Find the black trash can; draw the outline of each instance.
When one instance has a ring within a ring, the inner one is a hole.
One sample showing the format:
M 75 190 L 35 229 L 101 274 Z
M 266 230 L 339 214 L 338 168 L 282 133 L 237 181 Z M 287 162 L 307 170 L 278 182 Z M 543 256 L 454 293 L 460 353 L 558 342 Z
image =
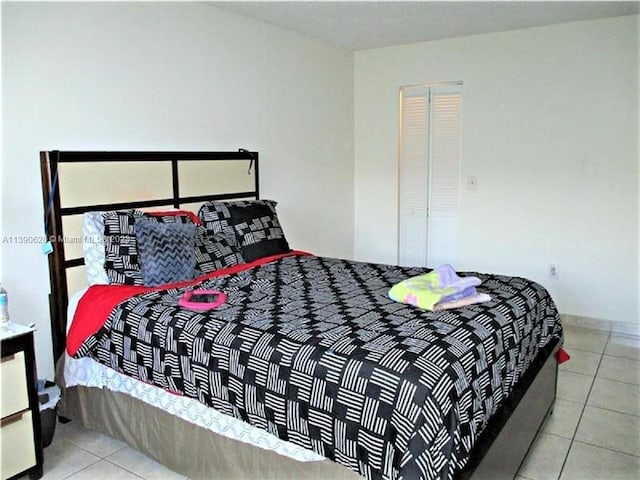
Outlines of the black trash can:
M 57 415 L 56 410 L 57 404 L 60 398 L 60 388 L 51 381 L 39 380 L 38 385 L 39 408 L 40 412 L 42 441 L 43 448 L 47 447 L 51 444 L 55 432 Z

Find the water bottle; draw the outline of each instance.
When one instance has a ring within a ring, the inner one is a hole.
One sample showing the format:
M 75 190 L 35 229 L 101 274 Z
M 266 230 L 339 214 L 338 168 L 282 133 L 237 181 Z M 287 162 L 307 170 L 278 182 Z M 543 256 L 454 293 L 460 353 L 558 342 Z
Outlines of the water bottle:
M 8 295 L 6 290 L 0 282 L 0 325 L 6 325 L 9 321 L 8 299 Z

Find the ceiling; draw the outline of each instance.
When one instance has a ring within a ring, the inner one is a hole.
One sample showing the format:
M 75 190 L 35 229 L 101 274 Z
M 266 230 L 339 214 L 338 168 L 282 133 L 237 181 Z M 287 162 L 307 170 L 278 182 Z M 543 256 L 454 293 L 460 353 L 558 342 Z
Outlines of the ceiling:
M 475 2 L 459 1 L 293 1 L 213 1 L 208 3 L 225 10 L 301 33 L 325 42 L 353 50 L 358 50 L 455 37 L 607 17 L 638 14 L 640 2 L 614 1 L 603 2 L 597 1 L 528 1 L 479 1 Z

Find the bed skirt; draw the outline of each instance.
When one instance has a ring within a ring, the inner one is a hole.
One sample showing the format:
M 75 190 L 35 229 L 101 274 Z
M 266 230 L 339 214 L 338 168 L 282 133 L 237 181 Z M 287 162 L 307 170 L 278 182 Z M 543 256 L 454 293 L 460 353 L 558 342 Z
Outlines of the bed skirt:
M 225 437 L 185 421 L 158 408 L 125 394 L 104 389 L 78 386 L 67 389 L 59 408 L 59 415 L 80 422 L 87 428 L 99 431 L 124 442 L 169 468 L 194 480 L 215 478 L 234 479 L 320 479 L 355 480 L 363 478 L 355 473 L 329 460 L 314 462 L 300 462 L 273 452 Z

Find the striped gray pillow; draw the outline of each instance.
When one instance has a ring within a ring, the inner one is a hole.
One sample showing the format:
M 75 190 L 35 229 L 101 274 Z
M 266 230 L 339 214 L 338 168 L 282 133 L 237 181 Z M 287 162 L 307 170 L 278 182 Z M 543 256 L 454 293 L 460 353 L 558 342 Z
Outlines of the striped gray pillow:
M 155 221 L 144 219 L 137 219 L 135 233 L 138 249 L 141 275 L 145 286 L 154 286 L 194 279 L 195 273 L 196 261 L 195 254 L 195 240 L 196 228 L 195 224 L 169 223 L 159 223 Z

